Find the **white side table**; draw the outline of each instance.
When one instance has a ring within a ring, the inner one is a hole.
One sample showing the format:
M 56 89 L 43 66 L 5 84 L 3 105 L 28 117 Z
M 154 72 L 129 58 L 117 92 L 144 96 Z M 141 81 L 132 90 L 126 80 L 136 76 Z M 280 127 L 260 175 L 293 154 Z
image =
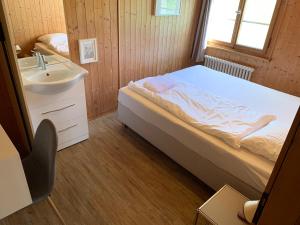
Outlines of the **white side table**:
M 3 129 L 0 124 L 0 219 L 1 219 L 26 206 L 31 204 L 32 200 L 26 179 L 21 160 L 18 152 Z
M 248 224 L 239 219 L 237 215 L 238 211 L 242 209 L 245 202 L 249 200 L 249 199 L 228 185 L 226 185 L 222 188 L 206 202 L 202 206 L 197 209 L 197 213 L 195 219 L 195 225 L 245 225 Z

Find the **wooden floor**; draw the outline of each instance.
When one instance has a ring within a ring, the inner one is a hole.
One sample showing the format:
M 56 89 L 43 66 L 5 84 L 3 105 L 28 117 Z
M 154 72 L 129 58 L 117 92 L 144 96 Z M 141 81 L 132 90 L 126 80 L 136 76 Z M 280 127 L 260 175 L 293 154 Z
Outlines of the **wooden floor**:
M 57 156 L 57 167 L 55 188 L 51 197 L 68 225 L 149 225 L 191 225 L 196 207 L 200 205 L 210 197 L 212 190 L 198 180 L 181 167 L 175 163 L 154 147 L 129 129 L 127 129 L 120 124 L 113 113 L 90 122 L 90 139 L 59 152 Z M 28 207 L 0 221 L 0 225 L 42 225 L 46 224 L 57 225 L 61 224 L 46 200 L 36 205 Z

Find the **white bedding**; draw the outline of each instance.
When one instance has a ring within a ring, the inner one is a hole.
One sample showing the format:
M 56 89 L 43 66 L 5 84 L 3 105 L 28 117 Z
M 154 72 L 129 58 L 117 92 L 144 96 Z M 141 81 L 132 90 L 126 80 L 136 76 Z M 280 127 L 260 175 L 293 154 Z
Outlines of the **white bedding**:
M 284 144 L 287 134 L 285 131 L 290 128 L 289 124 L 284 124 L 277 121 L 273 121 L 267 126 L 242 139 L 241 143 L 241 147 L 245 148 L 250 151 L 256 154 L 261 155 L 272 161 L 276 161 Z
M 160 93 L 165 91 L 169 89 L 174 87 L 176 84 L 176 82 L 172 79 L 168 79 L 167 76 L 158 76 L 154 77 L 150 77 L 144 80 L 147 80 L 142 84 L 144 88 L 151 91 L 155 93 Z
M 225 171 L 261 192 L 263 191 L 271 173 L 274 165 L 274 163 L 262 157 L 244 149 L 235 149 L 226 144 L 221 140 L 189 125 L 165 110 L 138 94 L 125 87 L 120 90 L 118 99 L 119 103 L 131 110 L 133 113 L 147 122 L 157 127 L 161 130 L 177 140 L 190 149 L 215 165 L 219 168 Z
M 34 44 L 34 49 L 39 51 L 40 52 L 45 55 L 58 55 L 62 56 L 66 58 L 69 58 L 69 52 L 64 53 L 60 53 L 54 50 L 52 49 L 54 48 L 49 48 L 51 47 L 41 42 L 38 42 Z
M 205 133 L 186 123 L 139 94 L 132 91 L 126 86 L 120 90 L 118 99 L 119 103 L 127 107 L 135 114 L 149 123 L 154 125 L 166 133 L 175 138 L 189 148 L 222 169 L 233 175 L 258 190 L 263 191 L 274 166 L 274 162 L 253 153 L 245 149 L 235 149 L 227 145 L 219 139 Z M 276 122 L 287 124 L 285 130 L 281 130 L 281 132 L 287 133 L 300 104 L 300 99 L 296 97 L 280 92 L 237 78 L 200 66 L 195 66 L 189 68 L 171 73 L 170 76 L 178 80 L 192 84 L 204 90 L 226 98 L 236 102 L 242 102 L 255 111 L 271 114 L 275 112 L 277 117 Z
M 134 82 L 130 82 L 128 86 L 130 89 L 145 97 L 184 121 L 189 124 L 207 133 L 215 136 L 223 140 L 228 144 L 235 148 L 239 148 L 241 139 L 266 125 L 271 121 L 276 119 L 276 116 L 253 111 L 248 107 L 240 103 L 233 102 L 220 96 L 217 96 L 191 84 L 185 83 L 178 81 L 174 78 L 168 78 L 171 76 L 166 74 L 165 78 L 173 82 L 176 85 L 163 92 L 154 92 L 144 87 L 148 82 L 149 79 L 156 79 L 154 78 L 147 78 Z M 157 85 L 162 86 L 160 81 Z
M 268 124 L 271 121 L 275 119 L 280 123 L 286 124 L 286 126 L 277 127 L 278 132 L 286 136 L 300 103 L 300 98 L 280 92 L 234 77 L 213 70 L 202 66 L 195 66 L 183 70 L 168 74 L 165 77 L 178 85 L 162 93 L 153 93 L 142 86 L 148 78 L 129 84 L 129 88 L 142 95 L 178 117 L 189 124 L 200 129 L 205 132 L 223 139 L 226 143 L 236 148 L 240 148 L 240 143 L 243 138 Z M 269 159 L 270 153 L 261 150 L 259 154 Z M 254 149 L 253 152 L 259 152 L 259 150 Z M 214 116 L 213 121 L 210 115 Z M 272 159 L 276 162 L 276 157 Z
M 43 35 L 38 38 L 38 41 L 44 44 L 49 48 L 59 54 L 64 56 L 69 55 L 69 51 L 68 40 L 67 34 L 63 33 L 53 33 L 49 34 Z

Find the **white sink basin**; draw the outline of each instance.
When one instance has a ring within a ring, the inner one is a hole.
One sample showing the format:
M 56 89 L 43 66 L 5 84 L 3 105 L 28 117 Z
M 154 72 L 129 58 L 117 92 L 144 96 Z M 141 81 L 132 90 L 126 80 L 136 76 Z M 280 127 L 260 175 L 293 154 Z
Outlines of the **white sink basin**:
M 59 82 L 63 80 L 72 79 L 73 75 L 73 74 L 71 70 L 63 69 L 60 70 L 42 71 L 34 73 L 30 76 L 31 75 L 27 76 L 27 80 L 31 82 L 38 83 L 48 83 Z
M 88 71 L 75 64 L 70 61 L 59 64 L 52 65 L 48 65 L 46 70 L 42 70 L 41 68 L 34 68 L 21 71 L 22 79 L 25 89 L 34 92 L 42 93 L 47 94 L 55 93 L 63 91 L 71 87 L 83 77 L 88 74 Z

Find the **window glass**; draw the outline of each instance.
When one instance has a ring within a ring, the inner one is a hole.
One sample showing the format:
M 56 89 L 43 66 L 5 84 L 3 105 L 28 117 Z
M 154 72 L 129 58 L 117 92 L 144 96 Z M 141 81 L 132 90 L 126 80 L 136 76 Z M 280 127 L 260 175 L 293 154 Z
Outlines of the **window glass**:
M 263 49 L 268 34 L 269 28 L 272 18 L 276 4 L 276 0 L 246 0 L 246 1 L 238 35 L 237 44 L 253 48 L 259 49 Z
M 208 28 L 207 34 L 208 40 L 213 40 L 211 39 L 227 42 L 231 42 L 231 39 L 233 34 L 236 18 L 236 13 L 238 10 L 240 0 L 213 0 L 212 2 L 209 19 Z

